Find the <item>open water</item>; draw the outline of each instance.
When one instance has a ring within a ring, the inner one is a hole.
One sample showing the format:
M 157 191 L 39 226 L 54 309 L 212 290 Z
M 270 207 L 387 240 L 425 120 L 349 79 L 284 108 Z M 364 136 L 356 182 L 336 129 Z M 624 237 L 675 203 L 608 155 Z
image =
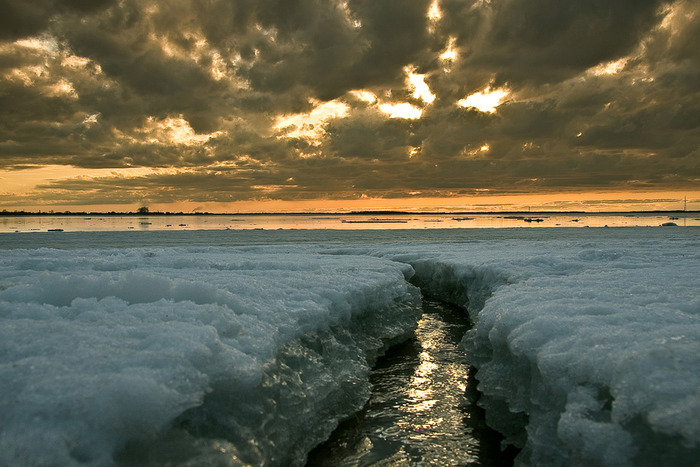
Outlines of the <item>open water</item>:
M 411 214 L 281 215 L 151 215 L 147 216 L 127 215 L 82 215 L 0 216 L 0 233 L 62 231 L 172 231 L 195 230 L 274 230 L 307 229 L 330 230 L 463 229 L 537 227 L 646 227 L 672 223 L 682 226 L 700 226 L 700 216 L 698 212 L 652 213 L 526 213 L 504 214 Z
M 391 348 L 378 362 L 371 376 L 373 392 L 364 409 L 339 427 L 328 441 L 310 454 L 307 466 L 430 465 L 450 466 L 465 465 L 495 466 L 512 465 L 514 452 L 500 450 L 501 435 L 485 426 L 483 410 L 476 406 L 476 382 L 473 378 L 460 342 L 470 324 L 464 311 L 457 307 L 423 297 L 423 315 L 418 324 L 414 338 Z

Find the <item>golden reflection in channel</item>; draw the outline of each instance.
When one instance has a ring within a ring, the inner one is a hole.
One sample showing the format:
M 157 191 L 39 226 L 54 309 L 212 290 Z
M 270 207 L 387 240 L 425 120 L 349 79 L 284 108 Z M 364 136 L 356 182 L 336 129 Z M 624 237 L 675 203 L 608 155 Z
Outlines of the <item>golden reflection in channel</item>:
M 377 385 L 368 405 L 362 432 L 364 439 L 358 448 L 351 448 L 349 455 L 340 458 L 349 462 L 328 462 L 322 465 L 425 465 L 499 465 L 490 462 L 489 451 L 483 456 L 480 449 L 480 440 L 475 437 L 475 426 L 467 424 L 470 413 L 464 391 L 468 376 L 467 362 L 460 343 L 468 324 L 463 312 L 443 306 L 425 298 L 423 305 L 424 312 L 415 331 L 415 338 L 392 357 L 391 365 L 381 368 L 375 381 Z M 355 433 L 358 428 L 354 426 L 350 428 Z M 343 437 L 343 448 L 347 445 Z
M 419 353 L 419 364 L 416 368 L 410 381 L 410 385 L 408 389 L 408 405 L 405 410 L 410 413 L 425 412 L 431 410 L 439 401 L 433 397 L 433 385 L 435 382 L 432 376 L 435 371 L 439 368 L 431 352 L 438 346 L 434 339 L 445 336 L 435 336 L 435 331 L 422 335 L 419 341 L 420 345 L 423 350 Z M 429 419 L 418 425 L 426 427 L 433 426 L 439 424 L 441 419 L 437 420 Z
M 428 411 L 436 405 L 438 401 L 434 399 L 429 400 L 424 400 L 420 402 L 412 404 L 408 407 L 407 406 L 407 411 L 412 412 L 421 412 Z M 428 425 L 434 425 L 436 422 L 429 421 Z
M 408 438 L 413 441 L 436 439 L 459 428 L 462 422 L 457 407 L 466 387 L 467 372 L 464 366 L 452 361 L 444 361 L 445 344 L 449 339 L 446 328 L 431 316 L 424 316 L 419 323 L 416 334 L 421 350 L 418 355 L 419 362 L 410 379 L 405 406 L 402 408 L 404 416 L 398 425 L 407 430 Z
M 475 442 L 464 425 L 465 414 L 463 410 L 464 396 L 468 374 L 459 345 L 455 340 L 454 331 L 446 321 L 437 314 L 425 313 L 419 322 L 416 331 L 416 337 L 419 348 L 417 365 L 408 379 L 404 402 L 394 407 L 400 412 L 398 424 L 403 441 L 416 460 L 415 453 L 420 451 L 420 458 L 424 463 L 434 465 L 455 465 L 454 460 L 478 462 L 478 450 L 474 450 Z
M 422 377 L 427 377 L 437 368 L 437 364 L 432 361 L 429 352 L 421 352 L 420 357 L 421 358 L 420 363 L 415 372 L 415 375 Z

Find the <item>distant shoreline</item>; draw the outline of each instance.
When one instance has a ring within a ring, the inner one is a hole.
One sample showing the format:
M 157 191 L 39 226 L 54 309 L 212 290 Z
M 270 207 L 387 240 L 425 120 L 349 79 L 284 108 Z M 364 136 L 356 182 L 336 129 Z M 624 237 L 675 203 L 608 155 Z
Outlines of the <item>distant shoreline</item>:
M 89 212 L 85 211 L 75 212 L 68 211 L 58 212 L 0 211 L 0 217 L 41 216 L 49 217 L 84 216 L 117 217 L 202 216 L 316 216 L 320 217 L 339 216 L 393 215 L 525 215 L 529 216 L 552 215 L 700 215 L 700 211 L 669 210 L 623 211 L 550 211 L 543 210 L 533 211 L 414 211 L 388 210 L 361 210 L 359 211 L 337 212 L 228 212 L 224 213 L 206 212 L 160 212 L 156 211 L 144 213 L 134 212 Z

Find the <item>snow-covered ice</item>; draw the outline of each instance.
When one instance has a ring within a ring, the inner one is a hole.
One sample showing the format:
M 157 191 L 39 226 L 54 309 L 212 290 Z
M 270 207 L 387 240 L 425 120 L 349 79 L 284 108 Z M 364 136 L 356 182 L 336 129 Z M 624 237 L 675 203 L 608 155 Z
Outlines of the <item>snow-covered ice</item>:
M 328 435 L 338 420 L 362 407 L 370 389 L 367 380 L 371 357 L 389 341 L 403 337 L 415 327 L 419 294 L 405 279 L 411 267 L 376 258 L 323 256 L 309 252 L 300 255 L 285 249 L 250 252 L 226 249 L 148 249 L 11 250 L 3 252 L 0 288 L 0 465 L 108 465 L 131 444 L 153 441 L 173 420 L 196 431 L 219 425 L 219 430 L 235 432 L 235 440 L 221 440 L 217 435 L 191 454 L 201 461 L 227 462 L 300 464 L 313 446 Z
M 477 376 L 488 423 L 509 437 L 510 441 L 524 449 L 518 461 L 535 465 L 696 465 L 700 455 L 700 240 L 695 230 L 686 235 L 663 235 L 645 230 L 587 232 L 580 239 L 548 240 L 545 232 L 539 240 L 491 241 L 445 245 L 414 246 L 411 252 L 396 246 L 368 249 L 365 253 L 389 258 L 413 265 L 416 273 L 412 280 L 422 290 L 468 308 L 475 325 L 462 341 L 471 364 L 478 368 Z
M 372 236 L 343 243 L 341 233 L 332 243 L 284 245 L 284 233 L 279 234 L 280 245 L 91 247 L 89 234 L 82 234 L 81 248 L 44 248 L 41 235 L 34 246 L 23 236 L 22 248 L 12 248 L 10 236 L 1 240 L 0 282 L 0 465 L 104 465 L 135 463 L 303 465 L 307 451 L 327 437 L 338 421 L 362 407 L 369 393 L 368 372 L 376 356 L 391 343 L 406 337 L 416 325 L 420 291 L 465 307 L 475 324 L 462 341 L 469 359 L 476 369 L 488 422 L 522 450 L 517 462 L 534 465 L 696 465 L 700 454 L 700 230 L 693 228 L 621 229 L 544 229 L 534 232 L 503 231 L 454 233 L 438 241 L 371 242 Z

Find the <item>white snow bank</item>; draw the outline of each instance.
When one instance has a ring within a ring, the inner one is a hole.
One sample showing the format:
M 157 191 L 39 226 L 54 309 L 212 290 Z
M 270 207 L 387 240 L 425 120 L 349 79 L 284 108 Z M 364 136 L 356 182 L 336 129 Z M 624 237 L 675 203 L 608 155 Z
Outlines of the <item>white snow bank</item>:
M 581 240 L 509 241 L 424 245 L 410 249 L 394 246 L 362 250 L 366 253 L 412 264 L 416 272 L 413 282 L 428 292 L 469 308 L 475 327 L 465 336 L 464 345 L 471 363 L 478 368 L 477 376 L 488 423 L 508 436 L 510 442 L 523 448 L 519 463 L 537 465 L 697 465 L 700 457 L 700 240 L 695 230 L 657 235 L 643 229 L 629 229 L 622 232 L 583 231 Z M 353 248 L 335 253 L 359 252 Z
M 518 462 L 535 465 L 698 465 L 700 450 L 700 308 L 699 287 L 700 231 L 681 229 L 551 229 L 524 232 L 501 230 L 485 233 L 453 232 L 450 241 L 353 245 L 308 245 L 315 233 L 305 235 L 306 246 L 88 248 L 58 251 L 29 245 L 34 237 L 22 238 L 27 249 L 4 249 L 0 263 L 0 465 L 174 465 L 301 464 L 308 451 L 329 433 L 339 420 L 361 407 L 369 392 L 367 373 L 373 357 L 387 341 L 403 337 L 416 323 L 417 290 L 407 279 L 427 292 L 467 307 L 475 324 L 463 343 L 477 375 L 488 422 L 523 449 Z M 460 237 L 479 234 L 479 241 Z
M 253 251 L 207 248 L 90 249 L 66 251 L 39 248 L 35 250 L 5 250 L 0 265 L 0 465 L 93 465 L 171 463 L 167 456 L 174 438 L 189 461 L 206 464 L 300 464 L 313 446 L 327 437 L 339 420 L 362 407 L 369 393 L 368 373 L 372 358 L 389 340 L 399 338 L 414 329 L 419 298 L 416 289 L 404 280 L 411 268 L 377 258 L 344 258 L 295 253 L 283 248 Z

